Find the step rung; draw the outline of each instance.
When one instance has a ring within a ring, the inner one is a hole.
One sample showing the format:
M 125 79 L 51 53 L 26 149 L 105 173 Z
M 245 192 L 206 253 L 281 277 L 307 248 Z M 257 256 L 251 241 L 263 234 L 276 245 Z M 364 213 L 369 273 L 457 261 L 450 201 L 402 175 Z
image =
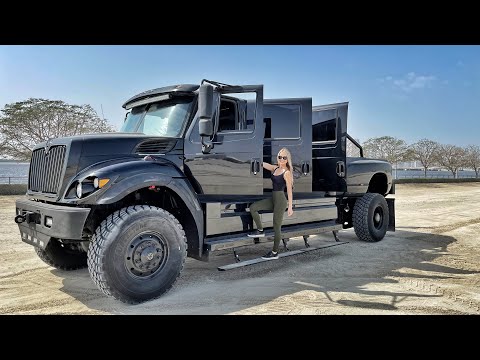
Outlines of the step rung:
M 276 261 L 276 259 L 262 259 L 261 257 L 253 259 L 239 262 L 218 267 L 218 270 L 222 271 L 231 270 L 237 268 L 269 261 Z M 347 242 L 337 242 L 329 244 L 322 245 L 315 247 L 311 247 L 303 249 L 288 251 L 283 253 L 279 253 L 279 258 L 281 258 L 299 254 L 324 248 L 326 248 L 349 243 Z
M 271 229 L 265 231 L 265 237 L 261 237 L 257 238 L 249 237 L 245 234 L 226 236 L 221 236 L 218 238 L 212 238 L 205 242 L 206 245 L 209 252 L 255 244 L 255 243 L 273 241 L 274 231 Z M 306 235 L 312 235 L 334 231 L 342 230 L 343 228 L 342 224 L 337 224 L 333 222 L 328 222 L 326 223 L 315 223 L 309 224 L 291 225 L 287 227 L 282 227 L 282 238 L 288 238 Z M 255 239 L 259 239 L 256 242 Z

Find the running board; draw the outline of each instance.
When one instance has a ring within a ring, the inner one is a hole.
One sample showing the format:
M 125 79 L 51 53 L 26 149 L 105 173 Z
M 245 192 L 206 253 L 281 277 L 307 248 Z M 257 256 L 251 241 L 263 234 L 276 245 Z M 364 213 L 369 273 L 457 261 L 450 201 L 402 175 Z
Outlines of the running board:
M 219 236 L 210 238 L 205 242 L 206 250 L 209 253 L 216 251 L 250 245 L 262 242 L 266 242 L 273 241 L 274 232 L 273 229 L 265 229 L 265 237 L 254 238 L 247 236 L 247 233 L 232 235 Z M 282 226 L 282 238 L 290 238 L 300 236 L 313 235 L 333 231 L 343 230 L 342 224 L 337 224 L 334 220 L 328 221 L 294 225 Z
M 223 271 L 229 270 L 237 268 L 269 261 L 274 261 L 277 259 L 268 259 L 256 258 L 249 260 L 243 261 L 218 267 L 218 270 Z M 315 247 L 309 247 L 304 249 L 289 251 L 283 253 L 279 253 L 279 258 L 305 253 L 311 251 L 334 246 L 345 244 L 349 242 L 336 242 L 333 243 L 322 245 Z

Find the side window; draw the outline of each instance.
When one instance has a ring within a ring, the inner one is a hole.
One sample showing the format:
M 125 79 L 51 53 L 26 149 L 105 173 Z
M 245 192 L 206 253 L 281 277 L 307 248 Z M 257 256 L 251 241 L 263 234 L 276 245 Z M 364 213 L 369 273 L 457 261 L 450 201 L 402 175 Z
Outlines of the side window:
M 245 104 L 246 109 L 244 110 L 245 116 L 245 130 L 248 131 L 253 132 L 255 128 L 255 123 L 256 105 L 255 100 L 250 100 L 252 101 L 247 101 Z M 241 109 L 240 113 L 242 114 L 243 112 Z
M 254 122 L 256 110 L 256 105 L 254 100 L 252 101 L 242 98 L 242 96 L 248 97 L 248 93 L 243 94 L 239 94 L 240 96 L 228 96 L 224 95 L 221 97 L 219 115 L 214 121 L 218 121 L 217 132 L 245 132 L 250 133 L 254 131 Z
M 235 101 L 227 99 L 222 99 L 220 104 L 219 121 L 218 132 L 227 131 L 231 131 L 240 130 L 237 107 Z
M 264 114 L 265 134 L 264 132 L 265 139 L 277 140 L 284 139 L 300 139 L 301 108 L 300 105 L 292 104 L 269 104 L 264 106 Z
M 336 136 L 337 132 L 337 109 L 331 109 L 327 110 L 319 111 L 314 111 L 312 114 L 313 121 L 312 134 L 312 142 L 335 142 L 337 138 Z

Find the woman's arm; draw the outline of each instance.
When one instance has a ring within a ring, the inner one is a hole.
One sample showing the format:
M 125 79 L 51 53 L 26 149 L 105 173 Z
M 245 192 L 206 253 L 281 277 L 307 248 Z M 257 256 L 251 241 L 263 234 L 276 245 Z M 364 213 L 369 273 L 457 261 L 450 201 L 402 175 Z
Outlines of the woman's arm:
M 264 162 L 262 164 L 264 168 L 272 172 L 275 170 L 275 166 L 272 165 L 268 163 Z
M 288 204 L 288 216 L 291 216 L 293 213 L 293 196 L 292 183 L 293 185 L 292 173 L 289 171 L 285 171 L 284 176 L 284 180 L 285 178 L 287 188 Z

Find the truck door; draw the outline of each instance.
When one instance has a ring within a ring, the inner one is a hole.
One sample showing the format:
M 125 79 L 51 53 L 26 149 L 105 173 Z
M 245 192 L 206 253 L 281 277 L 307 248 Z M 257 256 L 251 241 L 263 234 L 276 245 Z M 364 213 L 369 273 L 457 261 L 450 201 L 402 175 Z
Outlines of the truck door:
M 346 191 L 346 145 L 347 123 L 348 103 L 341 103 L 331 105 L 315 106 L 312 110 L 312 187 L 313 191 L 321 191 L 342 192 Z
M 311 147 L 312 129 L 311 125 L 312 113 L 312 98 L 299 98 L 295 99 L 271 99 L 264 101 L 264 144 L 263 157 L 264 161 L 274 165 L 278 163 L 277 154 L 284 147 L 290 151 L 292 157 L 294 182 L 294 192 L 297 196 L 301 193 L 311 193 L 312 189 L 311 170 Z M 269 192 L 272 188 L 272 182 L 270 176 L 270 171 L 265 170 L 264 175 L 263 184 L 264 192 Z
M 194 120 L 186 136 L 185 147 L 185 169 L 188 175 L 196 184 L 200 199 L 204 202 L 212 202 L 216 199 L 241 201 L 245 195 L 263 195 L 263 187 L 261 166 L 263 138 L 263 114 L 263 86 L 251 86 L 235 87 L 235 91 L 222 88 L 217 98 L 214 125 L 215 130 L 211 141 L 213 146 L 209 152 L 202 154 L 202 147 L 198 129 L 198 118 Z M 253 93 L 253 106 L 247 106 L 245 93 Z

